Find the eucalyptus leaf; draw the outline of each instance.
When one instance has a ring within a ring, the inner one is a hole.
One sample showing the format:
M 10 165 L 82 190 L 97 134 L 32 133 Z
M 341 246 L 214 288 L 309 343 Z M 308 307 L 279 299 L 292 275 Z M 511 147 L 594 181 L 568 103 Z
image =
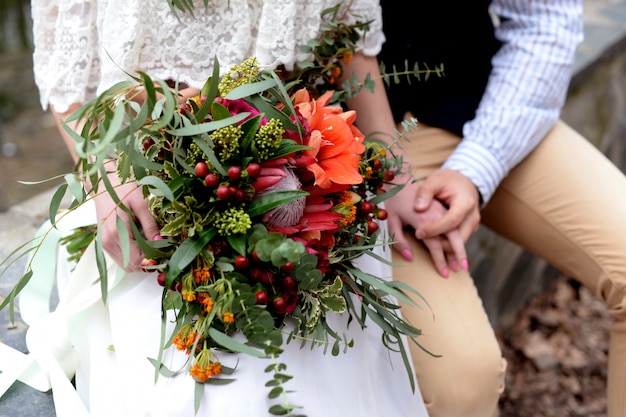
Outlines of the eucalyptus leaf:
M 171 284 L 171 280 L 182 272 L 184 268 L 188 266 L 217 233 L 216 228 L 211 228 L 200 233 L 196 236 L 192 238 L 188 238 L 182 242 L 172 256 L 169 263 L 168 263 L 167 276 L 169 280 L 167 285 Z
M 108 271 L 105 257 L 102 245 L 102 233 L 97 233 L 94 246 L 95 250 L 97 268 L 100 276 L 100 280 L 101 296 L 103 303 L 106 304 L 108 296 Z
M 246 98 L 260 93 L 277 86 L 278 84 L 276 80 L 265 80 L 263 81 L 255 82 L 251 83 L 243 84 L 235 88 L 228 93 L 225 98 L 231 100 Z
M 247 118 L 251 114 L 247 112 L 242 112 L 228 118 L 217 121 L 208 122 L 200 124 L 190 124 L 183 127 L 167 130 L 167 133 L 176 136 L 192 136 L 210 132 L 221 128 L 235 124 Z
M 161 179 L 155 176 L 147 176 L 137 181 L 141 185 L 146 185 L 150 187 L 152 194 L 162 196 L 166 198 L 171 201 L 175 200 L 173 193 L 165 182 Z
M 129 233 L 125 221 L 120 216 L 116 216 L 116 229 L 120 242 L 120 248 L 122 252 L 123 258 L 123 262 L 124 268 L 128 266 L 130 259 L 130 242 Z
M 301 198 L 305 198 L 309 193 L 301 190 L 287 190 L 285 191 L 277 191 L 263 195 L 252 202 L 248 208 L 247 212 L 250 217 L 256 217 L 276 207 Z
M 49 217 L 52 224 L 56 224 L 56 216 L 59 210 L 62 201 L 68 187 L 68 184 L 61 184 L 55 192 L 51 200 L 49 208 Z
M 236 352 L 247 354 L 251 356 L 261 358 L 266 357 L 265 353 L 257 349 L 251 347 L 234 339 L 213 327 L 210 327 L 208 331 L 210 337 L 218 344 L 231 351 Z

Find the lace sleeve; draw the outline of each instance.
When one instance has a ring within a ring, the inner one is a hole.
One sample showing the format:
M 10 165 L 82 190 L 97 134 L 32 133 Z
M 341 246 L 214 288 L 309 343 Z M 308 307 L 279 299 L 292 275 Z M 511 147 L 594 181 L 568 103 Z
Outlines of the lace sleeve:
M 214 57 L 218 57 L 222 72 L 252 56 L 256 56 L 262 64 L 274 68 L 281 64 L 291 69 L 295 62 L 307 59 L 299 48 L 319 33 L 322 11 L 337 4 L 338 0 L 210 0 L 207 9 L 197 0 L 194 15 L 180 12 L 178 18 L 173 14 L 166 0 L 32 0 L 33 27 L 35 44 L 34 59 L 35 80 L 40 92 L 42 108 L 46 109 L 49 103 L 59 112 L 65 112 L 70 104 L 87 102 L 117 82 L 128 79 L 128 73 L 144 72 L 156 78 L 178 80 L 199 89 L 211 74 Z M 384 41 L 379 0 L 351 0 L 350 19 L 372 21 L 370 29 L 358 48 L 366 54 L 373 55 L 378 53 Z
M 46 109 L 49 103 L 59 112 L 65 112 L 71 103 L 82 103 L 93 97 L 98 86 L 99 78 L 97 25 L 95 20 L 97 16 L 96 3 L 90 0 L 32 0 L 33 32 L 35 48 L 33 58 L 35 81 L 39 89 L 42 108 Z

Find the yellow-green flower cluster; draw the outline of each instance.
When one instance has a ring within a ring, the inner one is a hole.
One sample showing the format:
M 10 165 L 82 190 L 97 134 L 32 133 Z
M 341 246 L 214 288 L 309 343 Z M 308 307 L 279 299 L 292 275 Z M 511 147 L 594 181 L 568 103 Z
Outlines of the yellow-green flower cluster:
M 259 70 L 259 64 L 257 58 L 253 57 L 242 62 L 241 64 L 232 66 L 229 72 L 223 76 L 219 84 L 218 88 L 222 96 L 226 96 L 231 91 L 235 88 L 241 85 L 250 83 L 250 81 L 258 76 Z
M 243 209 L 232 207 L 222 212 L 218 212 L 215 216 L 213 224 L 222 236 L 229 236 L 235 234 L 244 233 L 252 227 L 252 222 L 248 214 Z
M 214 144 L 214 151 L 218 159 L 222 162 L 227 161 L 238 156 L 239 152 L 239 140 L 243 135 L 244 133 L 242 129 L 239 125 L 230 125 L 214 131 L 210 136 Z
M 278 148 L 283 138 L 285 130 L 281 122 L 277 119 L 270 119 L 267 123 L 259 128 L 254 137 L 254 146 L 258 154 L 258 158 L 261 160 L 266 160 L 270 158 L 275 150 Z

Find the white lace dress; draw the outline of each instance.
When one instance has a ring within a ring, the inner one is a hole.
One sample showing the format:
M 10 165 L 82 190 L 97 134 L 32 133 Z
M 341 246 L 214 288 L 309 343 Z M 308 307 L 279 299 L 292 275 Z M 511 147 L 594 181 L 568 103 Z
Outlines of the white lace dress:
M 128 78 L 125 72 L 143 71 L 158 79 L 175 79 L 199 89 L 210 74 L 213 60 L 216 55 L 223 70 L 255 55 L 262 64 L 274 67 L 282 63 L 288 67 L 301 58 L 299 47 L 318 32 L 322 9 L 336 5 L 335 0 L 210 0 L 207 9 L 197 0 L 194 16 L 180 12 L 178 21 L 165 0 L 32 0 L 35 42 L 34 65 L 43 108 L 52 105 L 58 112 L 65 112 L 72 103 L 83 103 L 117 82 Z M 52 271 L 57 270 L 60 301 L 55 311 L 35 307 L 42 294 L 26 289 L 21 301 L 22 316 L 31 326 L 27 339 L 35 364 L 20 362 L 13 371 L 2 369 L 5 375 L 21 374 L 21 380 L 38 388 L 51 383 L 58 417 L 194 417 L 194 382 L 185 372 L 170 378 L 160 376 L 155 384 L 155 371 L 148 358 L 156 358 L 160 337 L 160 307 L 162 290 L 153 275 L 142 273 L 125 274 L 112 263 L 109 272 L 111 286 L 107 306 L 100 302 L 100 285 L 93 255 L 89 250 L 73 272 L 61 261 L 57 269 L 43 258 L 34 272 L 50 276 Z M 289 343 L 280 358 L 293 378 L 288 384 L 290 402 L 304 407 L 296 413 L 314 417 L 427 417 L 418 386 L 413 393 L 400 355 L 383 347 L 378 326 L 373 325 L 364 330 L 352 324 L 345 332 L 355 341 L 354 347 L 335 357 L 321 349 L 301 349 L 298 343 Z M 238 355 L 219 354 L 221 362 L 236 369 L 233 383 L 221 386 L 205 384 L 199 416 L 240 417 L 266 417 L 270 404 L 281 403 L 281 398 L 269 401 L 265 384 L 272 375 L 263 371 L 271 360 Z M 353 11 L 364 19 L 375 19 L 361 47 L 366 54 L 376 54 L 384 40 L 380 25 L 380 8 L 375 0 L 354 0 Z M 61 230 L 92 222 L 95 213 L 88 205 L 66 219 Z M 178 369 L 186 359 L 185 353 L 169 350 L 164 360 L 170 369 Z M 389 277 L 391 270 L 380 262 L 365 260 L 363 266 L 369 272 Z M 66 379 L 75 372 L 76 392 Z M 345 328 L 345 316 L 335 320 Z

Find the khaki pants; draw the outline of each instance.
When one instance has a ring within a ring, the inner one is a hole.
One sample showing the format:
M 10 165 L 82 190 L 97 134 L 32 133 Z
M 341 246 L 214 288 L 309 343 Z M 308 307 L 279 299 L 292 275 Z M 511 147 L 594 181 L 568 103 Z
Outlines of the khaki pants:
M 481 214 L 483 223 L 496 232 L 541 257 L 568 275 L 579 280 L 605 302 L 614 320 L 611 331 L 608 379 L 608 417 L 626 417 L 626 220 L 626 177 L 590 143 L 562 122 L 558 122 L 541 144 L 508 175 Z M 394 277 L 411 285 L 423 295 L 432 308 L 403 308 L 404 315 L 424 333 L 418 340 L 426 349 L 443 356 L 435 359 L 415 346 L 411 347 L 420 387 L 431 417 L 488 417 L 496 414 L 499 395 L 503 391 L 506 364 L 472 279 L 466 272 L 452 273 L 447 280 L 438 275 L 425 248 L 413 238 L 414 262 L 408 263 L 394 252 L 394 262 L 405 265 L 394 269 Z M 439 167 L 461 139 L 446 131 L 428 127 L 421 127 L 412 134 L 410 144 L 403 143 L 408 159 L 413 162 L 419 177 Z

